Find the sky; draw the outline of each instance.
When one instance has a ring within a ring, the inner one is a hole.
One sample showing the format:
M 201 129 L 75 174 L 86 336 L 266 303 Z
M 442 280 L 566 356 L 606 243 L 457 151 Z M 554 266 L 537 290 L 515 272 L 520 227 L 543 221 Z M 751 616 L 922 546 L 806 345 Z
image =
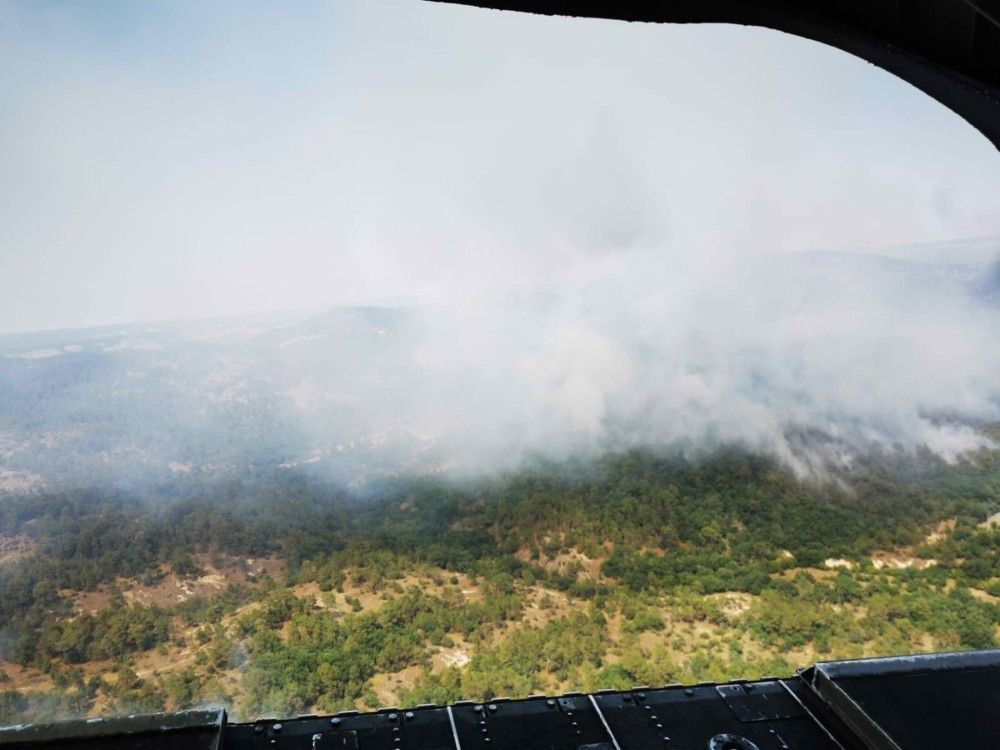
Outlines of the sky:
M 834 49 L 776 32 L 725 26 L 672 26 L 544 17 L 409 1 L 91 3 L 38 1 L 0 3 L 0 312 L 0 333 L 328 306 L 414 297 L 469 296 L 506 289 L 574 283 L 579 275 L 600 275 L 617 260 L 654 254 L 694 273 L 776 252 L 815 249 L 856 249 L 1000 234 L 1000 153 L 958 116 L 890 74 Z

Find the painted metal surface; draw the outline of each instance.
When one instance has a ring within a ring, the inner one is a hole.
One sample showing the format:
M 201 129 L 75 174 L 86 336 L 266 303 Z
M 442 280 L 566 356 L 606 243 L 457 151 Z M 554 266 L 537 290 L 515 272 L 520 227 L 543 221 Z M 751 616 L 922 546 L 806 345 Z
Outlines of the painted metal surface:
M 77 720 L 61 722 L 0 727 L 0 746 L 10 748 L 43 746 L 55 750 L 59 748 L 101 747 L 110 750 L 130 750 L 134 748 L 188 748 L 192 750 L 220 750 L 226 723 L 225 710 L 213 709 Z
M 818 663 L 801 675 L 816 693 L 867 747 L 873 750 L 929 750 L 945 747 L 1000 747 L 1000 651 L 976 651 Z
M 1000 747 L 1000 650 L 819 663 L 791 678 L 682 685 L 512 700 L 499 698 L 483 704 L 465 700 L 450 706 L 425 705 L 410 709 L 387 708 L 369 713 L 350 711 L 331 716 L 308 716 L 229 724 L 223 711 L 199 711 L 1 728 L 0 747 L 57 750 L 424 750 L 790 750 L 919 750 L 950 747 Z

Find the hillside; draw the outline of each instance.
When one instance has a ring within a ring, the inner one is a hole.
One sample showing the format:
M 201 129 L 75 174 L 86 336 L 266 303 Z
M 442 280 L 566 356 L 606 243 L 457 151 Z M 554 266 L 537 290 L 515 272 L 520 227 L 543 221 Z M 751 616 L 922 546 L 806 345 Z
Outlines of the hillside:
M 815 659 L 992 646 L 1000 639 L 1000 529 L 986 521 L 1000 509 L 1000 452 L 982 451 L 955 465 L 923 459 L 920 472 L 903 461 L 858 467 L 827 485 L 800 481 L 769 460 L 730 449 L 695 462 L 643 453 L 620 454 L 582 465 L 556 464 L 488 480 L 460 482 L 426 479 L 390 482 L 359 495 L 286 472 L 244 480 L 174 486 L 156 496 L 84 491 L 12 496 L 0 508 L 0 537 L 9 551 L 0 566 L 0 720 L 222 704 L 241 717 L 682 681 L 788 672 Z
M 540 457 L 555 462 L 641 447 L 666 446 L 693 456 L 734 443 L 777 458 L 800 476 L 822 476 L 868 454 L 925 449 L 947 459 L 984 444 L 972 427 L 998 418 L 1000 309 L 996 285 L 1000 240 L 992 239 L 868 254 L 820 251 L 767 255 L 727 268 L 721 279 L 688 290 L 670 279 L 597 278 L 558 289 L 530 289 L 471 299 L 413 300 L 406 306 L 339 307 L 326 310 L 0 336 L 0 493 L 55 492 L 89 488 L 155 495 L 157 485 L 198 484 L 265 474 L 281 484 L 303 476 L 363 490 L 395 477 L 432 474 L 467 477 L 512 470 Z

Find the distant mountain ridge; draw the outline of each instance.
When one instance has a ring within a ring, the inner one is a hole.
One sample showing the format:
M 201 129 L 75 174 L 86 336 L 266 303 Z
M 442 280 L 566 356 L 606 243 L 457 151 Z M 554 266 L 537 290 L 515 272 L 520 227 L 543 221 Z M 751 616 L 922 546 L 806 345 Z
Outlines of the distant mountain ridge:
M 874 435 L 861 402 L 857 414 L 836 415 L 827 393 L 810 391 L 846 371 L 863 389 L 870 380 L 855 375 L 867 356 L 848 349 L 844 364 L 833 359 L 859 325 L 850 318 L 874 300 L 883 326 L 887 315 L 927 314 L 929 323 L 953 326 L 941 334 L 946 339 L 968 323 L 957 317 L 995 316 L 1000 307 L 1000 240 L 993 238 L 875 254 L 816 251 L 770 256 L 733 271 L 737 291 L 741 273 L 771 281 L 780 292 L 744 303 L 761 320 L 745 322 L 750 338 L 731 337 L 724 317 L 702 332 L 701 309 L 733 302 L 728 291 L 696 299 L 694 328 L 656 328 L 661 318 L 647 311 L 656 294 L 619 316 L 599 286 L 562 295 L 550 288 L 482 299 L 477 304 L 334 308 L 324 312 L 240 316 L 210 320 L 17 334 L 0 337 L 0 493 L 76 484 L 94 486 L 144 483 L 277 468 L 319 472 L 340 482 L 362 484 L 384 476 L 445 472 L 462 465 L 464 448 L 476 445 L 475 469 L 514 464 L 526 455 L 571 454 L 576 448 L 610 450 L 658 442 L 688 445 L 735 440 L 779 454 L 801 450 L 802 435 L 825 433 L 830 444 L 849 439 L 844 429 Z M 920 412 L 951 414 L 952 403 L 935 406 L 917 402 L 903 429 L 928 429 Z M 973 400 L 956 391 L 954 412 L 969 414 Z M 980 388 L 993 388 L 985 362 Z M 742 411 L 744 423 L 723 421 Z M 650 408 L 661 396 L 668 401 L 658 410 Z M 766 444 L 764 429 L 780 435 Z M 661 320 L 672 322 L 677 312 L 664 312 Z M 845 321 L 831 331 L 826 320 Z

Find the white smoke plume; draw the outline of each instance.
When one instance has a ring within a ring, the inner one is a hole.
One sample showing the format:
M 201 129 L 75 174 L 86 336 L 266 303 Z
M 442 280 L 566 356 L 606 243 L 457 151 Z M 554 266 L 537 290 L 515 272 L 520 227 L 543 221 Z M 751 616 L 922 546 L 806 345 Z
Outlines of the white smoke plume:
M 734 442 L 775 456 L 802 475 L 815 474 L 874 451 L 909 452 L 924 448 L 949 461 L 988 442 L 976 425 L 1000 417 L 1000 307 L 973 281 L 987 276 L 957 265 L 920 258 L 908 261 L 874 255 L 816 252 L 729 261 L 685 258 L 687 265 L 653 248 L 597 259 L 574 285 L 552 293 L 470 298 L 434 307 L 421 315 L 415 352 L 422 366 L 406 387 L 421 428 L 459 462 L 486 467 L 515 462 L 527 454 L 554 457 L 652 445 L 697 450 Z M 981 258 L 989 259 L 998 245 L 980 242 Z
M 1000 153 L 952 113 L 892 76 L 831 48 L 772 32 L 732 27 L 682 27 L 544 18 L 420 2 L 343 2 L 139 5 L 111 13 L 90 3 L 0 5 L 0 216 L 0 333 L 80 327 L 84 330 L 0 337 L 0 484 L 13 491 L 54 482 L 189 477 L 256 466 L 324 472 L 349 482 L 414 471 L 478 472 L 640 445 L 695 453 L 732 442 L 773 455 L 803 476 L 819 475 L 869 453 L 929 451 L 949 461 L 986 443 L 980 425 L 999 419 L 998 290 Z M 245 315 L 246 310 L 312 309 L 305 315 Z

